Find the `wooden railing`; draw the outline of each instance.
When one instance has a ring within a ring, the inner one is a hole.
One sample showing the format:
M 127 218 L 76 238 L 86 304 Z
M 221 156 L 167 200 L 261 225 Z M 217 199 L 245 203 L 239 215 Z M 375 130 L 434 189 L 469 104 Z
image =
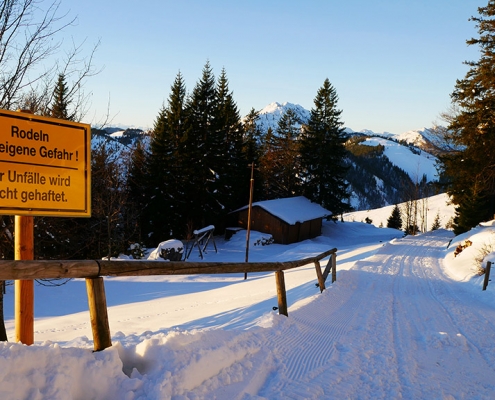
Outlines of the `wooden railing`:
M 0 280 L 23 280 L 69 278 L 86 278 L 86 283 L 89 309 L 94 342 L 94 350 L 99 351 L 111 346 L 110 331 L 109 327 L 103 276 L 117 276 L 182 275 L 269 272 L 275 272 L 279 313 L 288 316 L 284 275 L 284 271 L 314 263 L 320 291 L 325 290 L 325 280 L 332 270 L 332 282 L 336 282 L 336 247 L 316 256 L 294 261 L 278 262 L 260 262 L 238 263 L 227 262 L 155 261 L 125 260 L 78 260 L 74 261 L 62 260 L 6 260 L 0 261 Z M 330 257 L 324 272 L 320 266 L 320 260 L 328 256 Z

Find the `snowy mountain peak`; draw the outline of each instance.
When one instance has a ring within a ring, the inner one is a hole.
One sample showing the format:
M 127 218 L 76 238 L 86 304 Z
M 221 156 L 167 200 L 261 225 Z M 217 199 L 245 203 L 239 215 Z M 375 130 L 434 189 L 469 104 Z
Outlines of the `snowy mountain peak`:
M 368 129 L 364 129 L 357 131 L 347 127 L 345 131 L 350 135 L 359 134 L 369 136 L 377 136 L 413 145 L 422 148 L 429 148 L 429 145 L 435 142 L 434 128 L 424 128 L 412 130 L 399 134 L 388 132 L 375 132 Z M 272 102 L 259 111 L 259 115 L 258 126 L 266 132 L 269 127 L 275 131 L 278 125 L 278 121 L 287 110 L 292 109 L 304 125 L 309 119 L 310 115 L 310 111 L 298 104 L 287 102 L 282 103 L 278 102 Z
M 281 103 L 277 102 L 273 102 L 268 105 L 259 111 L 259 116 L 258 125 L 262 130 L 266 132 L 270 128 L 275 131 L 277 129 L 278 123 L 280 119 L 289 109 L 293 110 L 298 117 L 302 123 L 307 123 L 310 115 L 310 112 L 300 105 L 287 102 Z
M 260 115 L 271 113 L 273 114 L 277 114 L 281 115 L 289 109 L 293 109 L 293 110 L 302 114 L 307 114 L 309 117 L 309 111 L 304 108 L 298 104 L 295 104 L 288 102 L 281 103 L 277 102 L 273 102 L 265 107 L 260 111 Z

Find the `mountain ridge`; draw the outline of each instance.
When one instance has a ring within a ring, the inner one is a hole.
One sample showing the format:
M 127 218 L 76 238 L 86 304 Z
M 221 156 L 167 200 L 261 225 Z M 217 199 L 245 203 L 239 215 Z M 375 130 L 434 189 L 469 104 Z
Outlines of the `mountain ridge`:
M 388 132 L 377 132 L 367 129 L 356 131 L 349 127 L 344 128 L 346 133 L 350 135 L 355 135 L 376 136 L 395 141 L 409 145 L 415 146 L 425 151 L 432 152 L 432 154 L 436 154 L 442 151 L 442 146 L 435 133 L 440 129 L 446 129 L 438 126 L 434 126 L 430 128 L 424 127 L 407 131 L 399 134 Z M 287 102 L 282 103 L 278 102 L 272 102 L 259 111 L 259 117 L 258 126 L 265 131 L 270 128 L 274 131 L 277 127 L 278 121 L 287 110 L 292 109 L 303 123 L 307 123 L 310 116 L 310 111 L 298 104 Z

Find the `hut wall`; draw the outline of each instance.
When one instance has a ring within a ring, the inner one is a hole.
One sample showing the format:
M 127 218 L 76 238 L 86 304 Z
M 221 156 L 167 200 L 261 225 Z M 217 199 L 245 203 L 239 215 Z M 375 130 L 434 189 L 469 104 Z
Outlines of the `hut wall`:
M 321 218 L 290 225 L 269 213 L 260 207 L 252 207 L 252 214 L 251 229 L 257 231 L 271 234 L 275 242 L 281 244 L 289 244 L 316 237 L 321 234 L 321 230 L 322 222 Z M 248 209 L 240 211 L 238 215 L 238 226 L 247 228 L 247 223 Z

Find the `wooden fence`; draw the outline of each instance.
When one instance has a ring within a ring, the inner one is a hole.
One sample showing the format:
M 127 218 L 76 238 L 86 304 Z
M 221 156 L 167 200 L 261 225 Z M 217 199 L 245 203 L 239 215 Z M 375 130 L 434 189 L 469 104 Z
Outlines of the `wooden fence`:
M 484 277 L 484 281 L 482 291 L 486 290 L 487 287 L 490 280 L 490 274 L 492 262 L 488 260 L 487 265 L 485 271 Z
M 284 275 L 284 271 L 314 263 L 319 287 L 322 293 L 325 288 L 325 281 L 331 270 L 332 274 L 332 283 L 336 281 L 336 247 L 316 256 L 294 261 L 278 262 L 251 262 L 247 263 L 171 261 L 170 262 L 154 261 L 124 260 L 113 261 L 107 260 L 78 260 L 74 261 L 60 260 L 8 260 L 0 261 L 0 280 L 22 280 L 72 278 L 86 278 L 88 301 L 95 351 L 99 351 L 111 346 L 111 340 L 105 294 L 103 276 L 117 276 L 184 275 L 238 273 L 275 272 L 279 313 L 288 316 Z M 325 271 L 321 271 L 320 260 L 330 255 Z

